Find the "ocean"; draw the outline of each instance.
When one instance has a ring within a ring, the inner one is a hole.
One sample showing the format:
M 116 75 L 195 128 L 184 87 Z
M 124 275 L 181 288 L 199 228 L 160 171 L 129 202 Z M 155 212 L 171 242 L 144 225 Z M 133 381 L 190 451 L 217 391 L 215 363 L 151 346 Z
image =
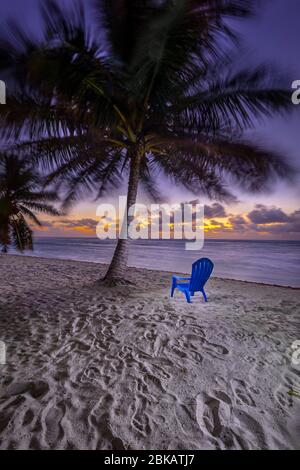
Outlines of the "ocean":
M 247 241 L 225 240 L 206 240 L 203 249 L 199 251 L 186 251 L 184 241 L 170 240 L 156 241 L 151 240 L 132 242 L 129 261 L 130 266 L 145 268 L 164 271 L 188 273 L 191 269 L 192 262 L 201 257 L 208 257 L 215 263 L 213 275 L 217 277 L 285 286 L 300 287 L 300 241 Z M 35 249 L 33 253 L 24 253 L 31 256 L 65 259 L 104 263 L 108 263 L 112 257 L 115 245 L 113 241 L 101 241 L 96 238 L 36 238 L 35 243 Z

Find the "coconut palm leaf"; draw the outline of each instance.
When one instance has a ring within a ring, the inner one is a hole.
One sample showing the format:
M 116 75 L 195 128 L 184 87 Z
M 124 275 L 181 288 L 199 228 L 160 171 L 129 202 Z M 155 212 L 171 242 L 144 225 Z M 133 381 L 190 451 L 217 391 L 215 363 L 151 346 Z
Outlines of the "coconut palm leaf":
M 17 216 L 12 217 L 10 221 L 12 236 L 13 243 L 16 249 L 20 251 L 24 251 L 26 249 L 33 250 L 33 233 L 22 214 L 18 214 Z
M 60 212 L 50 204 L 58 201 L 57 195 L 52 191 L 43 191 L 43 178 L 33 166 L 31 162 L 24 158 L 11 153 L 1 152 L 0 155 L 0 244 L 2 247 L 2 251 L 7 252 L 9 246 L 14 245 L 16 249 L 22 251 L 26 249 L 33 249 L 33 232 L 29 222 L 40 227 L 44 224 L 37 218 L 37 213 L 41 213 L 54 216 L 60 215 Z

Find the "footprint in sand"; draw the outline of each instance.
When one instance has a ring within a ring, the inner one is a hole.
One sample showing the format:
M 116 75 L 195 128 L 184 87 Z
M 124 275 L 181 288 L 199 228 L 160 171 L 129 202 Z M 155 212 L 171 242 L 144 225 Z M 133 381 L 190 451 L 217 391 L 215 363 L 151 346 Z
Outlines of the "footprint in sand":
M 181 318 L 179 318 L 176 323 L 176 328 L 180 329 L 184 327 L 185 327 L 186 323 L 186 320 Z
M 2 433 L 13 421 L 15 414 L 18 414 L 18 411 L 20 407 L 24 404 L 26 400 L 24 396 L 19 396 L 14 399 L 14 400 L 9 402 L 8 404 L 1 407 L 0 420 L 0 433 Z
M 239 436 L 243 440 L 245 449 L 254 450 L 272 448 L 272 445 L 267 446 L 266 438 L 266 434 L 263 428 L 256 418 L 245 412 L 236 408 L 233 412 L 233 416 L 234 422 L 238 430 Z M 268 437 L 271 439 L 271 433 Z
M 219 438 L 223 430 L 227 428 L 230 422 L 231 414 L 231 402 L 230 397 L 223 392 L 217 391 L 213 397 L 205 393 L 199 394 L 196 399 L 196 416 L 199 427 L 202 432 L 209 437 L 215 438 Z
M 173 353 L 178 357 L 181 359 L 185 359 L 187 356 L 187 354 L 179 347 L 172 345 L 170 345 L 171 353 Z
M 206 393 L 202 393 L 197 396 L 196 416 L 198 424 L 201 430 L 209 439 L 210 443 L 213 443 L 215 448 L 226 449 L 234 448 L 237 449 L 259 449 L 266 448 L 266 439 L 264 431 L 262 427 L 256 419 L 243 411 L 239 409 L 235 409 L 232 404 L 231 398 L 223 391 L 217 390 L 210 395 Z
M 115 399 L 108 393 L 101 398 L 92 409 L 88 417 L 89 429 L 92 440 L 90 445 L 92 449 L 103 450 L 126 450 L 126 444 L 117 436 L 114 433 L 111 426 L 111 414 L 116 412 L 117 408 L 116 407 Z
M 58 362 L 62 361 L 72 354 L 81 354 L 85 352 L 89 352 L 91 348 L 91 344 L 89 344 L 83 341 L 75 339 L 71 339 L 66 343 L 59 349 L 53 353 L 52 357 Z
M 135 400 L 134 411 L 131 420 L 131 426 L 134 431 L 139 434 L 145 437 L 149 436 L 152 432 L 154 423 L 147 409 L 150 404 L 149 399 L 144 396 L 140 394 L 136 394 Z
M 31 424 L 33 422 L 34 418 L 34 412 L 30 409 L 28 409 L 25 413 L 22 424 L 23 426 L 27 426 Z
M 108 370 L 107 374 L 105 369 L 104 371 L 103 365 L 99 366 L 95 364 L 90 364 L 84 371 L 79 373 L 78 375 L 78 379 L 80 383 L 85 384 L 91 384 L 99 386 L 103 389 L 105 390 L 108 386 L 111 380 L 111 377 Z
M 158 376 L 147 373 L 147 374 L 144 379 L 144 382 L 148 388 L 150 395 L 152 394 L 152 393 L 157 395 L 164 394 L 166 391 L 163 385 L 162 381 Z
M 290 370 L 283 374 L 281 382 L 279 386 L 275 391 L 275 398 L 277 402 L 281 408 L 289 413 L 292 412 L 297 402 L 299 403 L 300 381 L 298 372 Z
M 202 338 L 205 338 L 206 337 L 205 333 L 203 329 L 197 325 L 191 324 L 190 327 L 191 332 L 196 334 Z
M 250 364 L 253 365 L 251 364 L 255 364 L 256 360 L 255 357 L 249 355 L 245 355 L 247 356 L 244 356 L 244 360 Z
M 1 394 L 1 398 L 8 398 L 13 396 L 29 394 L 32 398 L 39 399 L 45 396 L 49 392 L 49 387 L 47 383 L 42 381 L 38 381 L 36 382 L 18 382 L 10 384 Z
M 134 415 L 131 421 L 131 425 L 134 430 L 138 433 L 145 437 L 149 436 L 151 433 L 150 421 L 149 417 L 145 412 L 143 413 L 139 410 L 137 410 Z
M 34 436 L 33 436 L 30 441 L 29 446 L 29 450 L 40 450 L 41 448 L 41 444 L 38 438 Z
M 79 333 L 89 325 L 89 321 L 86 319 L 86 315 L 85 317 L 80 317 L 76 318 L 72 324 L 72 333 L 75 335 Z
M 284 387 L 280 385 L 280 388 L 276 390 L 274 395 L 276 401 L 280 407 L 281 408 L 286 411 L 291 412 L 294 405 L 294 398 L 292 394 Z
M 198 352 L 194 350 L 191 350 L 189 353 L 190 358 L 194 360 L 197 364 L 201 364 L 203 360 L 203 356 Z
M 220 344 L 210 343 L 209 341 L 205 340 L 203 346 L 203 348 L 213 356 L 218 356 L 216 357 L 220 358 L 225 355 L 227 355 L 229 354 L 229 350 L 224 346 Z
M 150 374 L 150 377 L 157 377 L 158 380 L 168 380 L 173 377 L 172 376 L 169 372 L 162 367 L 159 366 L 155 364 L 153 364 L 149 363 L 144 365 L 145 369 L 147 372 L 147 374 Z M 162 362 L 162 366 L 164 365 Z
M 228 380 L 223 376 L 217 374 L 217 375 L 214 376 L 214 380 L 216 384 L 220 387 L 225 388 L 227 387 Z
M 184 435 L 192 437 L 199 435 L 199 426 L 198 428 L 196 417 L 194 413 L 193 405 L 188 406 L 183 403 L 175 403 L 175 414 L 177 422 Z
M 122 359 L 125 363 L 129 362 L 133 362 L 133 349 L 129 346 L 125 346 L 122 346 L 121 350 L 118 352 L 117 356 L 118 356 L 121 361 Z
M 49 403 L 44 417 L 42 417 L 42 424 L 44 437 L 46 444 L 50 447 L 54 447 L 58 443 L 61 445 L 62 438 L 63 440 L 64 432 L 61 423 L 63 418 L 65 414 L 65 406 L 63 402 L 60 402 L 55 405 Z
M 248 406 L 255 407 L 256 405 L 251 395 L 250 390 L 247 389 L 247 385 L 246 384 L 243 380 L 233 379 L 230 382 L 234 395 L 236 399 L 236 404 L 239 405 L 243 405 L 243 404 Z

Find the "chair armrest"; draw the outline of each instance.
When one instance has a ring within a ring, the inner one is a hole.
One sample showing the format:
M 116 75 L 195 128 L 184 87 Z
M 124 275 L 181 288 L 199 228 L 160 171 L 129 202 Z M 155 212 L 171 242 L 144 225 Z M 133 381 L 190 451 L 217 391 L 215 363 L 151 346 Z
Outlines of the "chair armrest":
M 191 277 L 185 278 L 187 277 L 183 277 L 175 276 L 174 274 L 173 278 L 174 280 L 179 281 L 190 281 L 191 279 Z

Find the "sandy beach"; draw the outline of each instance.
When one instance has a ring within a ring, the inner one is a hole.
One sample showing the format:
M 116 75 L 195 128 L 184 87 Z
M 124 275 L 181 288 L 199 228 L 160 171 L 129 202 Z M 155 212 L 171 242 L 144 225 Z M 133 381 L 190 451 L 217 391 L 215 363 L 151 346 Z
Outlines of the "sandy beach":
M 0 366 L 0 449 L 160 449 L 300 449 L 300 401 L 296 392 L 300 390 L 300 368 L 291 362 L 292 343 L 300 338 L 300 291 L 296 290 L 213 278 L 207 285 L 209 303 L 205 304 L 198 294 L 188 306 L 182 294 L 176 292 L 174 300 L 169 298 L 170 274 L 129 268 L 128 275 L 136 287 L 105 288 L 97 283 L 106 266 L 91 263 L 0 255 L 0 339 L 7 344 L 7 364 Z

